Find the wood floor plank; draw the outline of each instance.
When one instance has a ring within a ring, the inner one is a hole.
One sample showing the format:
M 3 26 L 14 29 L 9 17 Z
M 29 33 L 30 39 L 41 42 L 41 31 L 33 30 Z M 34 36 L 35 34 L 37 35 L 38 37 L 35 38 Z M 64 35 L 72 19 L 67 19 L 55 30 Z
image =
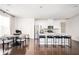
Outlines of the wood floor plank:
M 10 55 L 79 55 L 79 42 L 73 41 L 72 42 L 72 48 L 67 47 L 66 45 L 66 47 L 62 47 L 61 49 L 61 46 L 57 46 L 55 47 L 51 45 L 47 46 L 43 45 L 39 46 L 38 43 L 38 41 L 36 39 L 35 41 L 32 39 L 30 39 L 29 43 L 28 41 L 29 44 L 23 47 L 18 46 L 11 48 L 11 49 Z

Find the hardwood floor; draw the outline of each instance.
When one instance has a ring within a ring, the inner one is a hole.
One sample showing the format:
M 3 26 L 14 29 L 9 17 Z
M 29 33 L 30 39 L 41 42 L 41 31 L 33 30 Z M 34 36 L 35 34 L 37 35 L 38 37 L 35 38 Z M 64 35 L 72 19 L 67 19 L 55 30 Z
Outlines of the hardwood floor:
M 35 41 L 31 39 L 30 40 L 28 44 L 29 45 L 23 46 L 25 47 L 21 46 L 23 47 L 18 46 L 11 48 L 10 56 L 11 55 L 79 55 L 79 42 L 73 41 L 72 42 L 72 48 L 66 47 L 68 46 L 64 47 L 58 46 L 54 47 L 50 45 L 51 46 L 46 47 L 48 46 L 43 45 L 39 47 L 37 43 L 38 43 L 36 39 Z

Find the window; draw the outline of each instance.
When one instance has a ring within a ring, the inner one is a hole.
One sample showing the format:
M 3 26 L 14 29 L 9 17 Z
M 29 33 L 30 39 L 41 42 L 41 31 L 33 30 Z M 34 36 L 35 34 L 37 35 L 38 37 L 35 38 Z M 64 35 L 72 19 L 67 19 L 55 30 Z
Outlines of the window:
M 10 19 L 11 18 L 7 17 L 0 15 L 0 36 L 8 34 L 10 34 Z

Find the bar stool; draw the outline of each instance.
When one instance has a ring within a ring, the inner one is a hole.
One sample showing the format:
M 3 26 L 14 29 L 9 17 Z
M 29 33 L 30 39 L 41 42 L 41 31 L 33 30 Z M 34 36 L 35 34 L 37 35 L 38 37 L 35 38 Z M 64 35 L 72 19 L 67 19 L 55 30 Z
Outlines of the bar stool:
M 64 48 L 65 47 L 69 45 L 69 38 L 67 34 L 63 34 L 65 35 L 62 35 L 63 41 Z
M 68 42 L 69 37 L 67 36 L 65 36 L 65 46 L 68 46 L 69 45 Z
M 72 47 L 72 40 L 70 35 L 69 37 L 69 43 L 71 49 Z
M 71 36 L 67 36 L 65 37 L 67 40 L 66 42 L 67 44 L 71 49 L 72 44 L 71 37 Z
M 53 41 L 54 37 L 49 35 L 48 37 L 47 35 L 47 42 L 48 40 L 47 44 L 52 46 L 53 45 Z
M 54 41 L 55 45 L 58 45 L 58 47 L 61 43 L 60 44 L 61 40 L 61 36 L 59 35 L 54 36 L 55 40 Z
M 62 42 L 61 35 L 58 35 L 57 37 L 58 41 L 57 39 L 57 44 L 58 46 L 61 45 L 61 40 Z
M 61 48 L 65 47 L 65 44 L 66 36 L 62 35 L 61 36 Z
M 45 35 L 40 35 L 39 38 L 39 47 L 41 45 L 45 45 L 46 44 L 46 40 L 44 39 L 46 39 Z
M 56 47 L 57 42 L 56 44 L 57 41 L 55 41 L 59 38 L 58 37 L 56 34 L 54 37 L 54 42 L 53 40 L 54 44 L 53 47 Z

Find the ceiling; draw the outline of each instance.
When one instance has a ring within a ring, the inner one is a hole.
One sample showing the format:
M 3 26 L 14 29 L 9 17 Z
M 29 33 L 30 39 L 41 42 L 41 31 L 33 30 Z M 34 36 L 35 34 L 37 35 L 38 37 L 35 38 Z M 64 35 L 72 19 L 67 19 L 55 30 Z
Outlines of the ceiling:
M 0 9 L 1 9 L 17 17 L 21 17 L 32 18 L 47 18 L 60 19 L 68 19 L 76 16 L 79 15 L 79 5 L 77 4 L 73 5 L 75 4 L 0 4 Z

